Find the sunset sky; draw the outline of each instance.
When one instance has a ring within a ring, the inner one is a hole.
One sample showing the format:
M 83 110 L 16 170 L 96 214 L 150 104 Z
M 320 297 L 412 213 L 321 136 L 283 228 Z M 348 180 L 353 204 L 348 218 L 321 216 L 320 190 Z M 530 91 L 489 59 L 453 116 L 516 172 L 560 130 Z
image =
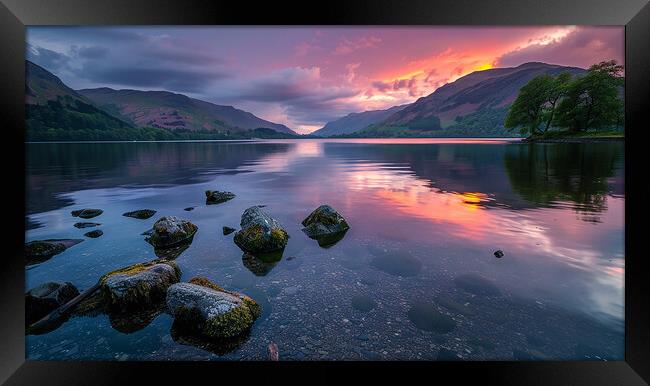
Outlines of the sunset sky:
M 51 71 L 74 89 L 102 87 L 173 91 L 219 104 L 234 106 L 271 121 L 285 124 L 300 133 L 306 133 L 321 127 L 327 122 L 353 112 L 386 108 L 414 101 L 441 86 L 471 72 L 496 67 L 510 67 L 533 61 L 587 68 L 592 63 L 610 59 L 624 63 L 624 27 L 543 26 L 532 27 L 239 27 L 29 27 L 27 34 L 27 58 Z

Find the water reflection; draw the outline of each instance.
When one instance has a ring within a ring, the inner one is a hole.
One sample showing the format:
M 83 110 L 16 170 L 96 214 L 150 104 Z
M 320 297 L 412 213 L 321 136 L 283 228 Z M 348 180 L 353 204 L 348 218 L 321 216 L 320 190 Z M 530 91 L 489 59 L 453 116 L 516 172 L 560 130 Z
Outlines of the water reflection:
M 186 276 L 207 275 L 228 289 L 238 289 L 264 302 L 264 314 L 246 339 L 231 345 L 210 345 L 178 333 L 166 315 L 146 314 L 134 326 L 109 315 L 106 321 L 119 330 L 150 337 L 149 349 L 102 332 L 148 359 L 147 351 L 165 352 L 174 360 L 185 345 L 189 357 L 206 357 L 205 351 L 232 359 L 255 357 L 263 338 L 273 337 L 281 347 L 295 347 L 286 354 L 299 359 L 306 344 L 295 337 L 318 335 L 313 352 L 324 351 L 333 358 L 341 357 L 328 344 L 354 349 L 360 341 L 343 333 L 372 335 L 361 340 L 368 350 L 387 350 L 389 360 L 395 347 L 414 347 L 403 356 L 411 359 L 419 352 L 430 352 L 433 359 L 446 348 L 463 357 L 465 351 L 448 343 L 469 340 L 477 358 L 539 357 L 568 358 L 574 355 L 617 358 L 617 337 L 622 337 L 624 252 L 624 210 L 623 145 L 618 143 L 574 145 L 533 145 L 496 141 L 481 142 L 420 140 L 412 141 L 392 140 L 370 141 L 305 140 L 238 143 L 97 144 L 91 152 L 82 145 L 33 145 L 27 168 L 29 220 L 44 226 L 27 232 L 28 240 L 79 236 L 84 231 L 75 227 L 69 210 L 85 206 L 105 209 L 100 222 L 106 234 L 98 239 L 90 239 L 28 271 L 28 288 L 49 280 L 66 280 L 83 288 L 111 269 L 162 256 L 142 240 L 141 231 L 151 227 L 157 216 L 137 223 L 125 221 L 121 213 L 145 207 L 193 221 L 200 229 L 192 243 L 161 257 L 176 259 Z M 229 236 L 223 236 L 222 227 L 238 225 L 243 210 L 254 205 L 264 205 L 291 235 L 284 256 L 244 256 Z M 318 244 L 303 234 L 300 222 L 310 210 L 324 203 L 332 204 L 352 225 L 342 238 Z M 69 320 L 53 333 L 42 335 L 28 347 L 48 352 L 47 339 L 97 329 L 91 317 Z M 466 321 L 447 333 L 449 340 L 421 335 L 438 323 L 439 312 Z M 236 198 L 217 206 L 206 206 L 204 192 L 208 188 L 235 192 Z M 362 294 L 372 297 L 374 307 L 359 306 Z M 497 260 L 492 253 L 501 248 L 506 255 Z M 99 320 L 105 313 L 99 310 L 93 317 Z M 160 336 L 170 339 L 160 348 Z

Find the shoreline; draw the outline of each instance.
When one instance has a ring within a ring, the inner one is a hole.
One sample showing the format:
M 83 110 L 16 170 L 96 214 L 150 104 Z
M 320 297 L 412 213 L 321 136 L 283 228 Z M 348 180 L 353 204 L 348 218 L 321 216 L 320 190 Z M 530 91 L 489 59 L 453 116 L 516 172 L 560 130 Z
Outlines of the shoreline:
M 621 136 L 619 137 L 572 137 L 550 138 L 525 138 L 520 141 L 522 143 L 583 143 L 606 142 L 612 142 L 625 141 L 625 137 Z

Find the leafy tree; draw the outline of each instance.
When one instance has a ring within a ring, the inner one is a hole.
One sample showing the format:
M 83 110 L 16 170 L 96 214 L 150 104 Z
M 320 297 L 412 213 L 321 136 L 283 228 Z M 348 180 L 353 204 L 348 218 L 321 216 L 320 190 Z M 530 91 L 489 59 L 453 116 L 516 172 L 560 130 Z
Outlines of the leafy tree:
M 513 103 L 509 111 L 504 124 L 505 128 L 511 128 L 522 127 L 522 133 L 529 132 L 530 134 L 543 133 L 549 129 L 554 119 L 556 107 L 561 98 L 566 94 L 568 85 L 572 76 L 568 73 L 563 73 L 555 77 L 551 75 L 545 74 L 537 76 L 522 87 L 516 99 Z M 539 128 L 543 125 L 543 129 Z
M 585 75 L 574 80 L 568 85 L 566 96 L 559 104 L 557 114 L 557 125 L 575 132 L 590 129 L 600 129 L 622 125 L 623 109 L 623 102 L 619 96 L 619 90 L 624 84 L 624 78 L 622 77 L 623 67 L 613 60 L 598 63 L 591 66 Z

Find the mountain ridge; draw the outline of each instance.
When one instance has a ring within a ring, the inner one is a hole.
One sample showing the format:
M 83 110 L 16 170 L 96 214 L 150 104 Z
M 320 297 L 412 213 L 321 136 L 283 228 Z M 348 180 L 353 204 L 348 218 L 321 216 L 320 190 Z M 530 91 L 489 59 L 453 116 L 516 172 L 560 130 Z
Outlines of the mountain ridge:
M 140 126 L 148 126 L 172 130 L 202 131 L 200 130 L 235 131 L 252 130 L 260 128 L 268 128 L 283 133 L 296 135 L 296 133 L 286 126 L 262 119 L 249 112 L 230 106 L 219 105 L 177 93 L 166 91 L 147 91 L 128 89 L 114 89 L 107 87 L 77 90 L 79 93 L 111 113 L 117 114 L 125 120 Z
M 350 134 L 360 130 L 374 123 L 380 122 L 392 114 L 406 107 L 408 105 L 404 105 L 394 106 L 387 109 L 379 110 L 371 110 L 359 112 L 354 112 L 347 115 L 326 123 L 323 127 L 311 133 L 313 135 L 325 137 L 335 135 L 339 135 Z

